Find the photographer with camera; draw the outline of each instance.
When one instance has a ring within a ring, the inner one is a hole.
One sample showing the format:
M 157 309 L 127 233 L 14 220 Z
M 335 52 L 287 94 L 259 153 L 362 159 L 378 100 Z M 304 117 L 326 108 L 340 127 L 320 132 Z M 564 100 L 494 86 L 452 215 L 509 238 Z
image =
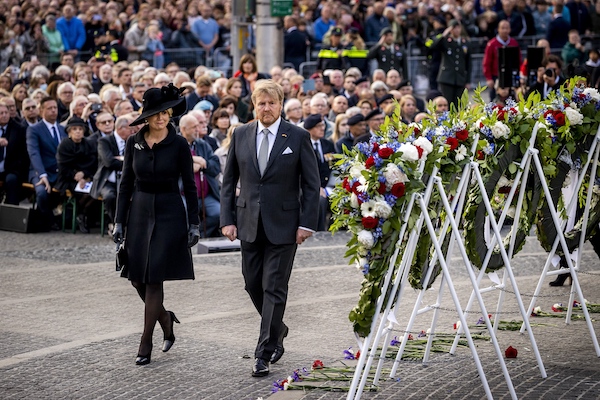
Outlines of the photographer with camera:
M 540 92 L 542 99 L 546 99 L 551 91 L 558 90 L 565 80 L 562 76 L 562 62 L 561 58 L 555 55 L 549 55 L 542 64 L 543 66 L 538 69 L 538 79 L 535 85 L 531 86 L 526 95 L 526 98 L 535 91 Z

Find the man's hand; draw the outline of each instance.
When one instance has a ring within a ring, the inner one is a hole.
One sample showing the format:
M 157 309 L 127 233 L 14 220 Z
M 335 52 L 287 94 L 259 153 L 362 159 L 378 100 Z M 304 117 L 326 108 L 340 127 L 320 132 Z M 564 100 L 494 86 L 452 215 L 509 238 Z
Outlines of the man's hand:
M 200 156 L 193 156 L 193 160 L 194 164 L 198 164 L 200 167 L 200 169 L 205 169 L 207 168 L 207 164 L 206 159 Z
M 8 140 L 6 138 L 2 137 L 1 139 L 0 137 L 0 147 L 6 147 L 8 144 Z
M 327 198 L 327 194 L 324 188 L 321 187 L 320 190 L 320 196 L 324 198 Z
M 83 189 L 87 183 L 88 181 L 86 179 L 82 179 L 78 181 L 78 184 L 81 189 Z
M 35 186 L 37 186 L 44 185 L 47 193 L 51 193 L 52 189 L 52 188 L 46 176 L 43 177 L 42 176 L 38 182 L 37 182 Z
M 488 80 L 486 80 L 486 84 L 488 88 L 489 90 L 490 88 L 490 90 L 494 88 L 494 81 L 490 79 Z
M 75 174 L 74 179 L 74 180 L 79 182 L 80 181 L 84 178 L 84 173 L 81 171 L 79 171 Z
M 298 244 L 302 244 L 307 238 L 311 237 L 313 233 L 309 231 L 305 230 L 301 228 L 298 228 L 296 235 L 296 243 Z
M 237 237 L 237 227 L 234 225 L 228 225 L 221 228 L 221 233 L 231 241 L 234 241 Z

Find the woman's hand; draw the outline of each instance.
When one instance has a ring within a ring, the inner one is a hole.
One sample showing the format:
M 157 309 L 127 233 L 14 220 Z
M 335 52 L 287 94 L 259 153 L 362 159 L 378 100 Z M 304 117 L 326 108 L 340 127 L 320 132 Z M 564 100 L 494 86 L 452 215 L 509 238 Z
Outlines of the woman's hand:
M 78 182 L 82 180 L 84 177 L 84 173 L 82 171 L 79 171 L 75 174 L 74 179 L 74 180 Z
M 188 230 L 188 247 L 190 248 L 197 244 L 199 240 L 200 236 L 199 229 L 199 225 L 197 225 L 191 224 Z

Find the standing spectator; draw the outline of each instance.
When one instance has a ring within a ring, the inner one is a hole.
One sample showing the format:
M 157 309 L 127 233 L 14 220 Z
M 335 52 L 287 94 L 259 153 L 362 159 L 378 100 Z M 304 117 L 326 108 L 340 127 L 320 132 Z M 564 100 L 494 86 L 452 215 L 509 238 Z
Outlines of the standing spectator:
M 0 51 L 0 71 L 4 71 L 9 65 L 16 66 L 20 66 L 24 58 L 24 51 L 22 46 L 19 42 L 15 34 L 12 30 L 9 30 L 6 35 L 8 39 L 8 44 L 5 48 Z
M 68 117 L 70 104 L 73 100 L 75 90 L 75 86 L 69 82 L 64 82 L 59 85 L 57 90 L 58 120 L 62 122 Z
M 42 25 L 40 21 L 35 21 L 27 32 L 23 36 L 23 42 L 25 57 L 31 60 L 33 56 L 38 57 L 39 62 L 43 65 L 47 64 L 48 60 L 46 55 L 50 52 L 50 47 L 48 41 L 44 35 L 42 29 Z
M 242 82 L 242 89 L 241 98 L 245 98 L 250 96 L 257 81 L 261 79 L 267 79 L 267 75 L 259 72 L 255 58 L 252 54 L 246 54 L 241 57 L 239 69 L 234 75 L 236 77 Z
M 592 24 L 590 14 L 586 5 L 580 0 L 571 0 L 566 4 L 566 8 L 569 10 L 570 16 L 570 24 L 572 28 L 577 30 L 581 34 L 589 34 Z
M 208 3 L 204 3 L 201 7 L 201 18 L 195 21 L 191 28 L 192 31 L 198 40 L 199 45 L 202 47 L 207 57 L 211 55 L 214 48 L 219 38 L 219 25 L 212 17 L 212 6 Z
M 373 8 L 373 13 L 365 22 L 365 41 L 368 43 L 372 43 L 377 42 L 380 38 L 380 34 L 384 28 L 389 28 L 389 22 L 387 18 L 383 16 L 383 12 L 385 8 L 385 3 L 379 1 L 374 3 Z M 392 31 L 392 42 L 394 38 Z
M 461 37 L 462 27 L 459 21 L 455 20 L 451 20 L 447 29 L 443 32 L 442 37 L 435 40 L 432 46 L 433 49 L 439 49 L 442 55 L 442 60 L 437 79 L 438 85 L 444 97 L 458 107 L 458 101 L 466 88 L 470 89 L 471 73 L 471 57 L 468 43 L 465 39 Z
M 56 156 L 58 145 L 66 136 L 64 128 L 57 123 L 58 109 L 56 100 L 50 97 L 46 97 L 41 99 L 39 107 L 42 121 L 32 126 L 27 128 L 26 138 L 27 148 L 31 164 L 29 175 L 29 181 L 35 186 L 37 207 L 41 214 L 42 222 L 44 230 L 58 230 L 58 225 L 53 221 L 52 206 L 50 195 L 58 177 L 58 168 Z
M 571 29 L 570 25 L 565 19 L 562 13 L 563 9 L 563 4 L 557 2 L 554 6 L 554 10 L 553 19 L 550 23 L 546 35 L 546 39 L 548 40 L 551 49 L 561 49 L 568 41 L 568 33 Z
M 323 46 L 319 52 L 317 62 L 317 71 L 324 71 L 328 69 L 342 69 L 343 67 L 342 53 L 343 47 L 341 43 L 341 38 L 343 34 L 341 28 L 336 27 L 332 29 L 330 37 L 330 46 Z
M 571 64 L 574 60 L 578 60 L 581 66 L 585 61 L 586 50 L 585 49 L 581 42 L 581 38 L 577 29 L 572 29 L 569 33 L 568 37 L 568 41 L 562 49 L 561 55 L 565 65 Z
M 42 32 L 44 36 L 47 40 L 49 45 L 49 51 L 48 64 L 51 65 L 59 61 L 59 55 L 65 50 L 63 42 L 61 33 L 56 28 L 56 16 L 53 14 L 48 14 L 45 19 L 46 23 L 42 27 Z
M 502 10 L 498 12 L 497 17 L 497 21 L 507 20 L 510 24 L 511 29 L 510 36 L 519 38 L 525 35 L 527 29 L 523 15 L 515 9 L 516 4 L 516 0 L 502 0 Z
M 298 71 L 300 70 L 300 64 L 306 61 L 306 52 L 310 42 L 306 33 L 298 30 L 296 17 L 292 16 L 286 16 L 284 19 L 284 29 L 286 29 L 284 37 L 284 62 L 293 64 L 295 69 Z
M 533 17 L 535 22 L 536 34 L 545 36 L 548 30 L 549 25 L 552 19 L 552 16 L 549 10 L 546 0 L 535 0 L 536 8 L 533 12 Z
M 223 15 L 216 19 L 219 27 L 219 39 L 214 49 L 219 49 L 214 55 L 213 65 L 225 76 L 228 76 L 232 74 L 232 59 L 230 54 L 231 42 L 231 21 L 229 15 Z
M 369 51 L 367 58 L 369 60 L 373 59 L 378 61 L 378 68 L 383 70 L 386 74 L 389 70 L 394 69 L 403 74 L 405 70 L 404 65 L 406 60 L 405 59 L 403 51 L 399 44 L 394 44 L 394 36 L 392 30 L 388 27 L 382 29 L 379 40 Z
M 193 109 L 200 101 L 205 100 L 209 101 L 213 105 L 213 109 L 219 108 L 218 107 L 219 100 L 214 96 L 210 94 L 212 86 L 212 82 L 209 77 L 205 76 L 200 76 L 196 81 L 196 90 L 190 94 L 186 98 L 188 111 Z
M 330 4 L 326 4 L 322 7 L 320 16 L 314 23 L 314 40 L 318 43 L 322 43 L 324 35 L 328 32 L 330 28 L 335 26 L 335 21 L 332 17 L 332 12 Z
M 124 38 L 123 44 L 129 52 L 128 62 L 140 60 L 142 53 L 146 50 L 147 34 L 146 29 L 148 25 L 148 20 L 144 19 L 138 19 L 137 23 L 133 24 L 126 32 Z
M 109 54 L 111 59 L 115 64 L 121 61 L 127 61 L 129 54 L 128 50 L 124 46 L 120 44 L 120 33 L 117 31 L 112 29 L 107 31 L 106 36 L 107 36 L 108 48 Z
M 345 113 L 348 108 L 348 99 L 343 95 L 338 95 L 333 99 L 331 109 L 329 113 L 326 118 L 331 122 L 335 122 L 337 115 Z
M 224 139 L 226 139 L 227 131 L 231 124 L 229 113 L 223 108 L 219 108 L 213 112 L 211 119 L 211 124 L 212 128 L 210 136 L 216 140 L 219 147 Z
M 151 24 L 147 30 L 148 34 L 148 38 L 146 43 L 147 53 L 147 58 L 152 61 L 152 66 L 157 69 L 162 69 L 164 66 L 164 59 L 165 61 L 164 52 L 164 45 L 161 39 L 161 34 L 157 26 Z
M 133 92 L 132 83 L 132 71 L 128 68 L 123 68 L 118 71 L 119 89 L 122 95 L 123 99 L 131 98 Z
M 518 43 L 514 38 L 510 37 L 510 23 L 506 20 L 502 20 L 498 25 L 498 32 L 497 36 L 488 42 L 485 49 L 483 61 L 483 72 L 488 90 L 490 90 L 490 102 L 495 98 L 495 90 L 493 90 L 495 81 L 498 77 L 498 49 L 506 47 L 519 47 Z M 521 63 L 521 56 L 519 52 L 519 66 Z
M 203 64 L 202 55 L 200 51 L 196 51 L 196 49 L 200 49 L 200 45 L 194 34 L 190 31 L 190 25 L 187 19 L 183 19 L 176 23 L 177 30 L 174 31 L 171 37 L 171 41 L 168 45 L 169 48 L 180 49 L 192 49 L 194 55 L 190 54 L 177 52 L 172 53 L 170 59 L 182 64 L 188 62 L 192 59 L 195 65 L 199 65 Z
M 340 93 L 347 98 L 349 108 L 350 107 L 355 106 L 358 101 L 358 98 L 356 88 L 356 81 L 357 79 L 353 76 L 348 75 L 344 79 L 343 89 Z
M 0 102 L 0 181 L 4 181 L 4 191 L 6 194 L 5 204 L 19 205 L 21 184 L 27 181 L 27 173 L 29 166 L 29 159 L 26 147 L 25 130 L 24 126 L 20 125 L 10 117 L 8 107 L 4 104 Z
M 302 106 L 300 101 L 296 98 L 291 98 L 285 103 L 284 108 L 284 113 L 286 117 L 286 120 L 292 124 L 297 126 L 301 124 L 303 120 L 302 117 Z
M 73 6 L 68 4 L 63 7 L 63 16 L 56 21 L 56 27 L 61 34 L 65 52 L 72 54 L 75 58 L 85 43 L 86 41 L 86 32 L 82 21 L 75 17 L 75 10 Z

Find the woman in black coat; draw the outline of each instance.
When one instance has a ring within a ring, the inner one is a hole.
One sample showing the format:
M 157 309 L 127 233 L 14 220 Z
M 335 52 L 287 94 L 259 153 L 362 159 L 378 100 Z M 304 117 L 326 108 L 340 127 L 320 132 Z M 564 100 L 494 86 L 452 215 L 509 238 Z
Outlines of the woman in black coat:
M 77 117 L 72 117 L 65 126 L 69 137 L 62 140 L 57 150 L 58 175 L 56 188 L 63 193 L 68 189 L 75 198 L 77 202 L 77 221 L 80 231 L 84 233 L 89 233 L 88 222 L 89 217 L 93 211 L 96 200 L 87 193 L 74 191 L 77 185 L 82 189 L 92 180 L 97 168 L 97 152 L 93 143 L 83 136 L 87 133 L 87 125 L 83 120 Z
M 125 239 L 125 249 L 128 261 L 121 275 L 130 280 L 145 304 L 144 328 L 136 361 L 137 365 L 149 364 L 151 359 L 153 329 L 158 321 L 164 332 L 163 352 L 168 351 L 174 343 L 173 322 L 179 322 L 173 312 L 164 310 L 163 301 L 163 281 L 168 280 L 195 279 L 190 248 L 199 241 L 199 224 L 197 192 L 194 179 L 191 154 L 186 140 L 176 134 L 174 126 L 170 122 L 170 117 L 182 115 L 186 109 L 185 99 L 179 95 L 179 89 L 170 84 L 161 88 L 150 88 L 143 96 L 143 113 L 131 125 L 145 124 L 138 133 L 130 137 L 126 143 L 123 168 L 117 203 L 114 237 L 115 242 L 120 243 Z

